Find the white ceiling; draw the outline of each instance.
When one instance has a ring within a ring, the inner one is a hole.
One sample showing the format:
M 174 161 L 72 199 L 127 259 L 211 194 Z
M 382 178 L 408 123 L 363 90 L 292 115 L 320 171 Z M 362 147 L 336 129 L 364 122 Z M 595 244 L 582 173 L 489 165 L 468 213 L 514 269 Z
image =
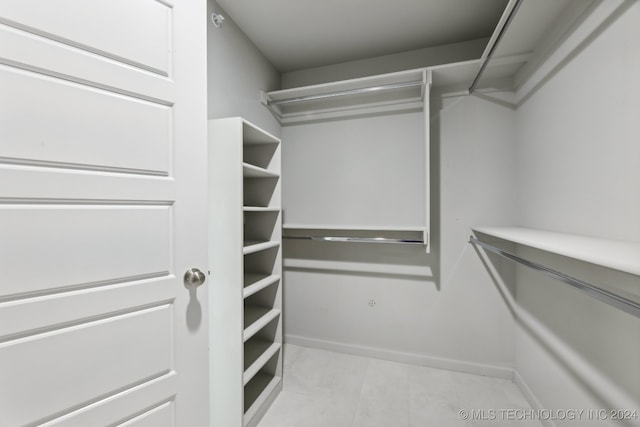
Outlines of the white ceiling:
M 282 72 L 331 64 L 491 36 L 508 0 L 219 0 L 219 4 L 271 62 Z

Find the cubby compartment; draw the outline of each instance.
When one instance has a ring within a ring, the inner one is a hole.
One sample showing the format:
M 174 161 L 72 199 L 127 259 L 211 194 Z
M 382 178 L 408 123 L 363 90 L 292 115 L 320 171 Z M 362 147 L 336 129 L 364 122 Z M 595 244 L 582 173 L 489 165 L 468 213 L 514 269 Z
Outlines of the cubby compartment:
M 251 295 L 244 299 L 244 322 L 243 341 L 247 342 L 251 338 L 257 334 L 271 322 L 279 318 L 280 314 L 280 308 L 279 299 L 280 295 L 278 286 L 268 286 L 263 289 Z
M 279 261 L 279 248 L 275 247 L 269 249 L 249 254 L 244 256 L 244 274 L 253 274 L 268 275 L 275 274 L 275 272 L 280 270 L 278 265 Z
M 245 420 L 251 419 L 280 383 L 282 377 L 278 374 L 281 370 L 281 351 L 279 348 L 267 361 L 261 369 L 253 376 L 251 380 L 247 382 L 244 388 L 244 402 Z
M 279 238 L 280 233 L 278 229 L 276 229 L 276 224 L 278 223 L 279 211 L 244 211 L 244 236 L 245 240 L 269 241 Z
M 243 205 L 247 207 L 276 207 L 279 203 L 279 198 L 276 198 L 276 189 L 279 189 L 279 177 L 275 176 L 251 177 L 257 173 L 251 169 L 251 176 L 247 177 L 247 170 L 245 167 L 245 177 L 243 181 Z
M 245 342 L 244 347 L 244 372 L 243 381 L 245 385 L 249 382 L 268 361 L 269 359 L 281 349 L 281 343 L 277 340 L 279 329 L 279 319 L 276 318 L 268 323 L 252 337 Z
M 247 254 L 279 246 L 281 237 L 281 229 L 279 225 L 279 211 L 272 210 L 270 211 L 252 212 L 254 211 L 244 212 L 243 229 L 243 253 Z
M 278 169 L 277 163 L 279 151 L 279 144 L 275 143 L 245 143 L 243 146 L 243 161 L 248 164 L 276 173 Z
M 248 307 L 259 307 L 272 308 L 277 307 L 276 300 L 278 296 L 279 288 L 278 286 L 268 286 L 263 289 L 249 296 L 244 299 L 245 309 Z

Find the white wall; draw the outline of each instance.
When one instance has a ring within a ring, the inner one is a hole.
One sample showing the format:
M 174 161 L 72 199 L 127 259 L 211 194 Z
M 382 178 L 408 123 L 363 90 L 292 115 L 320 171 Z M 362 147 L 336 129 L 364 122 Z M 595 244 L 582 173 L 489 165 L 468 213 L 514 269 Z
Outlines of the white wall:
M 396 114 L 309 123 L 285 126 L 281 133 L 286 145 L 285 152 L 283 198 L 290 199 L 284 214 L 284 223 L 289 224 L 318 224 L 340 226 L 398 226 L 424 228 L 425 220 L 425 172 L 424 111 Z
M 427 48 L 360 60 L 352 61 L 310 69 L 306 69 L 283 73 L 281 84 L 283 89 L 355 78 L 438 65 L 475 59 L 481 56 L 489 39 L 483 38 L 458 43 Z
M 228 14 L 213 0 L 208 0 L 207 14 L 208 26 L 207 42 L 208 58 L 208 119 L 241 116 L 277 137 L 280 135 L 280 127 L 277 121 L 271 114 L 260 102 L 260 90 L 269 91 L 279 89 L 280 81 L 280 74 L 275 68 L 236 25 Z M 225 20 L 220 28 L 216 28 L 210 21 L 210 16 L 213 11 L 224 16 Z
M 439 109 L 437 98 L 432 101 L 432 114 L 440 112 L 439 116 L 431 120 L 432 161 L 432 205 L 432 230 L 440 235 L 434 235 L 435 245 L 438 250 L 440 270 L 439 304 L 433 308 L 437 314 L 426 329 L 429 333 L 422 344 L 424 353 L 435 352 L 442 358 L 454 358 L 496 366 L 512 367 L 513 353 L 513 319 L 495 286 L 484 273 L 484 268 L 468 240 L 470 227 L 479 224 L 512 224 L 515 216 L 515 166 L 511 160 L 514 153 L 514 111 L 501 103 L 475 97 L 446 98 Z
M 640 21 L 640 2 L 636 3 L 552 77 L 518 109 L 516 116 L 519 220 L 522 226 L 640 242 Z M 603 378 L 622 394 L 627 395 L 637 403 L 634 409 L 640 409 L 640 320 L 537 275 L 521 271 L 518 278 L 517 302 L 543 324 L 551 335 L 561 340 L 590 366 L 586 373 L 576 373 L 563 357 L 548 346 L 548 336 L 535 336 L 524 328 L 518 328 L 516 343 L 516 368 L 543 406 L 549 408 L 600 408 L 612 406 L 609 390 L 590 386 L 594 378 Z M 576 267 L 576 272 L 615 285 L 625 282 L 640 290 L 640 280 L 636 277 L 623 277 L 601 269 Z
M 637 3 L 584 51 L 570 62 L 540 90 L 520 108 L 517 115 L 519 144 L 518 157 L 521 179 L 520 218 L 529 226 L 616 239 L 640 241 L 640 195 L 635 189 L 640 177 L 640 81 L 640 7 Z
M 511 210 L 502 208 L 512 198 L 511 163 L 507 161 L 512 133 L 512 111 L 479 99 L 469 98 L 448 106 L 446 111 L 435 119 L 432 138 L 433 153 L 432 254 L 427 256 L 421 247 L 386 247 L 379 245 L 372 249 L 337 247 L 308 249 L 315 255 L 291 245 L 285 246 L 285 253 L 351 262 L 358 268 L 388 264 L 431 274 L 430 278 L 408 274 L 368 274 L 339 271 L 291 269 L 284 274 L 285 333 L 328 344 L 365 346 L 381 355 L 435 365 L 508 376 L 512 362 L 513 336 L 511 318 L 489 280 L 481 279 L 481 267 L 467 243 L 468 227 L 477 221 L 501 223 L 510 219 Z M 276 135 L 280 135 L 280 128 L 269 112 L 259 102 L 259 90 L 279 90 L 279 74 L 214 0 L 208 0 L 208 16 L 213 10 L 226 16 L 221 29 L 209 25 L 208 35 L 209 69 L 209 118 L 242 116 Z M 478 58 L 484 47 L 485 39 L 455 45 L 421 50 L 286 74 L 282 80 L 299 85 L 414 68 L 446 62 Z M 459 125 L 468 113 L 474 116 L 467 127 Z M 476 134 L 487 134 L 481 142 L 476 139 Z M 482 156 L 468 157 L 469 149 Z M 370 298 L 376 301 L 374 309 L 368 306 Z M 438 111 L 441 105 L 437 102 L 433 111 Z M 472 173 L 475 179 L 465 179 Z M 439 243 L 451 239 L 451 243 Z
M 474 97 L 439 99 L 432 100 L 431 157 L 432 200 L 431 205 L 432 253 L 427 255 L 421 247 L 286 241 L 284 251 L 285 261 L 297 259 L 296 268 L 284 268 L 284 316 L 286 341 L 300 343 L 428 365 L 508 377 L 511 373 L 514 343 L 513 319 L 473 249 L 467 242 L 470 226 L 478 224 L 503 224 L 512 222 L 515 214 L 514 149 L 514 111 L 500 103 Z M 295 140 L 289 140 L 285 128 L 283 144 L 283 173 L 286 189 L 287 179 L 296 179 L 286 172 L 293 169 L 289 163 L 297 162 Z M 304 268 L 299 260 L 324 260 L 323 268 Z M 367 150 L 356 150 L 351 161 L 367 161 Z M 284 209 L 300 210 L 290 206 L 301 202 L 283 197 Z M 369 272 L 387 268 L 382 274 Z M 377 302 L 373 308 L 368 305 L 371 299 Z M 386 172 L 392 180 L 393 170 Z

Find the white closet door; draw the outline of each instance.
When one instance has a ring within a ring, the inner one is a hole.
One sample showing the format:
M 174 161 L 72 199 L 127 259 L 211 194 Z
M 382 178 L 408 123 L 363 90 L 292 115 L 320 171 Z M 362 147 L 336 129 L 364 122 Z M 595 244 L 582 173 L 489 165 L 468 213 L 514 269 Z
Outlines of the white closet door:
M 201 305 L 207 304 L 207 287 L 186 288 L 182 276 L 189 267 L 206 268 L 205 176 L 206 172 L 206 5 L 204 1 L 99 0 L 1 0 L 0 13 L 0 426 L 208 426 L 207 320 Z

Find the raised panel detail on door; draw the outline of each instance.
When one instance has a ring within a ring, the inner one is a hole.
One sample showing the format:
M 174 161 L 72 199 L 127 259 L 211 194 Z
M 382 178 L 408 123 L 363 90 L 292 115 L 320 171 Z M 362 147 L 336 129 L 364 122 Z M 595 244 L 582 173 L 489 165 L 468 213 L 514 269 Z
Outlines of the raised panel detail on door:
M 121 283 L 90 287 L 83 289 L 54 293 L 50 295 L 25 298 L 0 302 L 0 340 L 6 340 L 40 331 L 99 318 L 140 308 L 155 305 L 165 304 L 173 299 L 175 278 L 172 274 L 168 276 Z
M 146 277 L 167 275 L 171 269 L 170 259 L 171 229 L 171 208 L 167 206 L 124 206 L 35 204 L 31 205 L 0 205 L 0 233 L 3 237 L 0 243 L 0 269 L 3 273 L 3 291 L 0 300 L 43 293 L 64 288 L 76 288 L 96 286 L 102 283 L 122 282 Z
M 173 402 L 168 402 L 147 412 L 131 420 L 120 425 L 119 427 L 172 427 L 175 425 L 173 420 L 176 418 L 173 415 L 175 407 Z
M 171 304 L 152 308 L 0 343 L 0 357 L 3 361 L 0 370 L 3 385 L 0 389 L 0 425 L 21 426 L 45 421 L 73 410 L 80 404 L 88 404 L 150 380 L 170 373 L 173 368 L 173 314 Z M 66 387 L 69 381 L 83 385 L 78 387 Z M 31 401 L 38 402 L 37 406 L 29 407 Z M 83 382 L 77 382 L 76 378 L 83 378 Z M 70 353 L 69 348 L 77 349 Z M 83 344 L 79 349 L 78 342 Z
M 84 1 L 70 0 L 3 0 L 0 4 L 0 22 L 68 44 L 165 75 L 170 74 L 171 32 L 172 8 L 162 2 L 154 0 L 112 0 L 106 1 L 88 0 Z M 139 25 L 142 20 L 146 25 Z
M 175 408 L 174 402 L 177 376 L 174 371 L 158 378 L 132 388 L 94 403 L 42 424 L 37 427 L 83 427 L 99 425 L 117 426 L 125 420 L 138 421 L 138 414 L 151 412 L 156 408 L 163 406 L 169 403 Z M 168 420 L 173 423 L 175 416 Z M 166 414 L 166 410 L 160 413 Z M 163 426 L 166 424 L 157 424 Z M 167 424 L 172 426 L 175 424 Z
M 3 151 L 1 161 L 21 164 L 68 165 L 72 167 L 91 170 L 111 170 L 169 176 L 172 149 L 171 136 L 171 107 L 134 98 L 39 74 L 0 65 L 0 90 L 3 100 L 0 104 L 0 140 L 10 142 Z

